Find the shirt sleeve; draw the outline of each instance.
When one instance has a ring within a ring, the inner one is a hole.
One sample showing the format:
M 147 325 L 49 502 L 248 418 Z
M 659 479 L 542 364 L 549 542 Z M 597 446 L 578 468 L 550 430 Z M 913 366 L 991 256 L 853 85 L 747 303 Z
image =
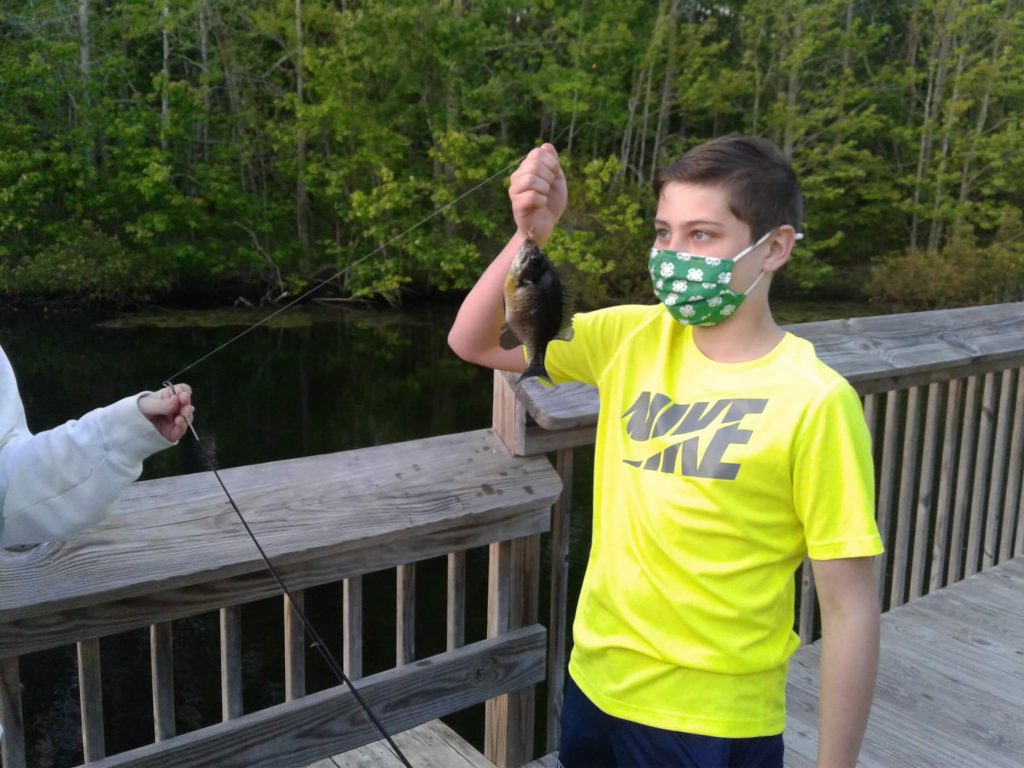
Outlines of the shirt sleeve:
M 13 371 L 4 353 L 0 350 L 0 522 L 0 546 L 61 540 L 97 522 L 105 516 L 124 488 L 140 475 L 144 458 L 170 445 L 141 413 L 137 405 L 138 394 L 131 396 L 53 429 L 33 435 L 29 431 Z
M 809 411 L 795 444 L 793 463 L 793 482 L 796 511 L 803 524 L 809 557 L 819 560 L 873 556 L 883 552 L 883 546 L 875 518 L 874 472 L 870 440 L 860 400 L 848 382 L 840 378 L 823 393 Z

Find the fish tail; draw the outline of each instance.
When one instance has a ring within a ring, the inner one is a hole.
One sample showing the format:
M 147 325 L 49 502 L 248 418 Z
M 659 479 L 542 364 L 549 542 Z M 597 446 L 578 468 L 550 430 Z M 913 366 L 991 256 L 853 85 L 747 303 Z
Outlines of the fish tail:
M 553 386 L 553 383 L 545 367 L 543 355 L 535 355 L 529 362 L 526 368 L 517 380 L 517 383 L 522 382 L 525 378 L 538 377 L 543 379 Z

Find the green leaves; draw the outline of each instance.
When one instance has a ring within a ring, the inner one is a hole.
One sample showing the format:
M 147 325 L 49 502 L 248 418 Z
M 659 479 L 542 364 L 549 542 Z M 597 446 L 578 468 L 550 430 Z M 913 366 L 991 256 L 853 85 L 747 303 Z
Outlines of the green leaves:
M 572 270 L 585 305 L 648 298 L 643 258 L 650 241 L 650 182 L 659 167 L 698 142 L 729 133 L 765 134 L 790 153 L 805 190 L 807 235 L 786 271 L 786 286 L 799 293 L 861 278 L 874 263 L 911 276 L 896 289 L 908 302 L 952 299 L 918 273 L 929 264 L 991 251 L 1016 291 L 1016 258 L 1005 224 L 1024 204 L 1019 178 L 1024 177 L 1024 13 L 1017 2 L 952 0 L 726 0 L 715 4 L 680 0 L 592 0 L 573 4 L 399 0 L 274 0 L 90 3 L 85 28 L 68 0 L 6 3 L 0 17 L 0 289 L 123 300 L 158 295 L 171 286 L 223 282 L 257 300 L 291 296 L 373 253 L 324 289 L 343 296 L 381 297 L 396 304 L 407 294 L 468 289 L 512 231 L 507 194 L 497 179 L 456 200 L 544 140 L 556 143 L 570 184 L 570 208 L 549 247 L 553 259 Z M 982 290 L 960 284 L 957 293 L 968 303 Z

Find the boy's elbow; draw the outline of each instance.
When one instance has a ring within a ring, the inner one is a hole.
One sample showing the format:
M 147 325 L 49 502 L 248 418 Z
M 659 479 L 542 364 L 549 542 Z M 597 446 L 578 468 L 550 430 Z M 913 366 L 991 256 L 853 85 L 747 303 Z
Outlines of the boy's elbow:
M 461 359 L 467 362 L 475 362 L 472 352 L 472 348 L 467 342 L 463 334 L 461 334 L 457 328 L 453 327 L 449 332 L 447 339 L 449 348 Z

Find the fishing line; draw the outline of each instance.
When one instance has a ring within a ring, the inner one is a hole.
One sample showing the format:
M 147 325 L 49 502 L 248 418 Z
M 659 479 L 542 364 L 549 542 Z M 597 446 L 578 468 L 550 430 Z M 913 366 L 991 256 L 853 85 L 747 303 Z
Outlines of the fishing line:
M 312 646 L 318 649 L 322 657 L 340 682 L 348 688 L 365 713 L 406 768 L 412 768 L 410 763 L 348 677 L 317 631 L 293 597 L 246 520 L 222 479 L 211 457 L 206 457 L 206 463 L 228 499 L 231 506 L 259 553 L 268 571 L 300 621 L 304 629 L 313 640 Z M 190 417 L 187 424 L 197 444 L 202 446 L 202 442 Z M 174 384 L 167 380 L 163 385 L 170 388 L 171 392 L 175 393 Z M 330 760 L 338 765 L 331 755 Z
M 239 339 L 300 302 L 392 244 L 402 238 L 492 181 L 513 166 L 521 162 L 526 156 L 525 155 L 512 161 L 492 175 L 411 226 L 405 230 L 306 291 L 291 301 L 185 367 L 167 379 L 172 381 L 222 350 Z

